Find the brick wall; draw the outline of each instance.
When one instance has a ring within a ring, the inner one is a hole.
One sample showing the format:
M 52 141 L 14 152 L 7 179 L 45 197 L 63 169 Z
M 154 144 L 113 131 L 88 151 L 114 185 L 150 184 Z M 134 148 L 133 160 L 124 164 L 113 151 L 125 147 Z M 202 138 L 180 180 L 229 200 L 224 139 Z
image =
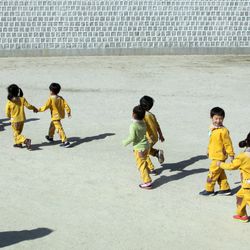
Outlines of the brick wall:
M 139 53 L 144 54 L 151 53 L 155 54 L 164 53 L 250 53 L 250 0 L 161 0 L 43 0 L 0 0 L 0 55 L 53 55 L 60 54 L 64 55 L 77 54 L 120 54 Z

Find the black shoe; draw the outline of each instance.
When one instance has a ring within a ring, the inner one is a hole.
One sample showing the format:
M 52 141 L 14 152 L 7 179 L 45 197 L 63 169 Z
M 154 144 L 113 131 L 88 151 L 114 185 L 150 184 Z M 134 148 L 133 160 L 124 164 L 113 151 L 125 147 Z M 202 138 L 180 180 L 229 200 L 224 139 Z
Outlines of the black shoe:
M 71 144 L 67 141 L 66 141 L 61 144 L 59 145 L 62 147 L 69 148 Z
M 202 191 L 198 194 L 205 196 L 213 196 L 216 194 L 212 191 L 208 191 L 204 190 L 205 191 Z
M 152 170 L 148 173 L 154 175 L 155 176 L 159 175 L 158 174 L 156 170 Z
M 13 147 L 20 148 L 22 148 L 22 144 L 14 144 Z
M 49 137 L 48 135 L 44 137 L 50 142 L 53 142 L 53 140 L 54 142 L 53 137 Z
M 232 189 L 227 189 L 229 190 L 221 190 L 216 193 L 219 195 L 229 196 L 232 195 L 231 190 Z

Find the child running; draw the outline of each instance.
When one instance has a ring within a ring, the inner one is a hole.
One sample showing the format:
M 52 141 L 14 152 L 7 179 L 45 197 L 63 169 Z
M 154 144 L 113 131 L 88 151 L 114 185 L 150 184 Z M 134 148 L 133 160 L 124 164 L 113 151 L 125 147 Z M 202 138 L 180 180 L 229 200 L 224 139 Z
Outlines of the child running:
M 39 111 L 37 112 L 43 112 L 48 109 L 50 109 L 51 113 L 51 118 L 52 120 L 50 124 L 48 135 L 44 137 L 50 142 L 54 142 L 53 138 L 56 129 L 59 134 L 62 144 L 59 146 L 62 146 L 66 148 L 70 147 L 70 143 L 68 141 L 61 123 L 61 119 L 65 119 L 65 109 L 69 117 L 71 117 L 71 110 L 69 106 L 65 100 L 60 96 L 57 94 L 60 92 L 61 88 L 60 84 L 56 83 L 52 83 L 49 87 L 50 92 L 50 96 L 45 105 L 37 110 Z
M 233 216 L 233 218 L 243 222 L 248 222 L 249 220 L 246 209 L 246 205 L 250 206 L 250 134 L 249 132 L 246 139 L 238 143 L 240 148 L 245 148 L 245 151 L 239 154 L 232 162 L 233 163 L 226 163 L 219 161 L 217 162 L 217 166 L 224 169 L 229 170 L 233 170 L 240 169 L 241 175 L 241 189 L 237 192 L 236 196 L 237 206 L 237 214 Z
M 162 143 L 165 140 L 163 135 L 159 124 L 154 114 L 150 112 L 151 108 L 152 108 L 154 103 L 154 99 L 151 97 L 147 96 L 143 96 L 140 100 L 140 106 L 144 109 L 146 113 L 145 114 L 144 120 L 146 124 L 147 130 L 146 135 L 150 146 L 149 153 L 152 157 L 157 157 L 160 164 L 164 163 L 164 154 L 163 150 L 155 149 L 154 146 L 158 141 L 159 138 Z M 149 164 L 150 173 L 157 175 L 156 174 L 155 168 L 150 159 Z
M 145 111 L 141 106 L 137 106 L 133 108 L 132 118 L 133 116 L 133 121 L 131 125 L 130 126 L 130 134 L 128 138 L 123 141 L 123 145 L 126 146 L 131 143 L 133 143 L 134 155 L 136 160 L 137 166 L 140 172 L 143 183 L 139 185 L 140 188 L 149 189 L 152 187 L 152 181 L 149 175 L 149 155 L 148 153 L 149 149 L 149 145 L 146 136 L 146 125 L 143 119 L 145 115 Z
M 7 88 L 8 94 L 7 98 L 8 100 L 6 106 L 6 116 L 11 119 L 11 124 L 13 132 L 15 145 L 14 143 L 14 147 L 22 148 L 22 144 L 25 144 L 28 150 L 31 150 L 31 139 L 26 138 L 25 136 L 21 134 L 23 130 L 25 120 L 26 120 L 24 109 L 24 107 L 25 107 L 37 113 L 37 109 L 33 106 L 27 102 L 27 101 L 23 96 L 23 92 L 16 84 L 12 84 Z
M 210 112 L 210 116 L 212 120 L 212 124 L 209 132 L 210 138 L 208 148 L 208 156 L 212 161 L 210 166 L 205 190 L 198 194 L 205 196 L 210 196 L 215 195 L 214 188 L 216 182 L 218 182 L 220 189 L 216 194 L 223 195 L 231 195 L 231 190 L 229 185 L 227 181 L 227 177 L 224 170 L 217 166 L 217 161 L 225 162 L 229 155 L 232 162 L 234 155 L 234 151 L 228 129 L 223 125 L 223 121 L 225 117 L 225 113 L 223 109 L 219 107 L 214 107 Z

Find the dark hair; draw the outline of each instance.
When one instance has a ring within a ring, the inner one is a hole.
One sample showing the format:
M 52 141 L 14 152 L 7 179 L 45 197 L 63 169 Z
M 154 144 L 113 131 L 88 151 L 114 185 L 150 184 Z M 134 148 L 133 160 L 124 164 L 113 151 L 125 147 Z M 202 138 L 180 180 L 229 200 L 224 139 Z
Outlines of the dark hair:
M 148 96 L 143 96 L 140 100 L 140 105 L 144 110 L 149 111 L 152 107 L 154 103 L 154 99 L 152 97 Z
M 54 94 L 56 95 L 60 92 L 61 88 L 60 84 L 56 83 L 51 83 L 49 87 L 50 91 Z
M 213 107 L 215 108 L 211 109 L 210 113 L 210 117 L 213 118 L 214 115 L 223 116 L 221 117 L 225 118 L 225 112 L 222 108 L 218 107 Z
M 12 85 L 8 86 L 7 91 L 8 91 L 8 95 L 7 97 L 10 101 L 15 97 L 21 97 L 23 96 L 23 92 L 21 88 L 20 88 L 15 84 L 10 84 Z
M 244 140 L 239 142 L 239 147 L 242 148 L 246 147 L 250 147 L 250 133 L 246 136 L 248 137 Z
M 137 107 L 136 105 L 133 109 L 133 112 L 135 116 L 134 118 L 137 120 L 143 120 L 145 115 L 145 111 L 139 104 Z

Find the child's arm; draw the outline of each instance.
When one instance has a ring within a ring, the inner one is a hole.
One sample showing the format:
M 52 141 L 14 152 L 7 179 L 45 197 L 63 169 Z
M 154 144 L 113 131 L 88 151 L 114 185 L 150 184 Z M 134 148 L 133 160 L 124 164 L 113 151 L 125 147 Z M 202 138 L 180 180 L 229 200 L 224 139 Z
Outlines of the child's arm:
M 10 105 L 9 100 L 6 105 L 6 107 L 5 112 L 7 117 L 10 118 L 11 118 L 11 116 Z
M 32 111 L 37 112 L 38 111 L 37 108 L 30 104 L 29 103 L 24 97 L 24 106 L 30 110 L 34 110 Z
M 133 126 L 131 124 L 130 129 L 130 133 L 127 139 L 124 139 L 122 142 L 123 145 L 126 146 L 131 143 L 135 140 L 135 131 Z
M 163 142 L 165 141 L 165 139 L 162 132 L 159 124 L 155 116 L 153 116 L 153 117 L 155 121 L 154 121 L 156 125 L 157 130 L 159 137 L 160 141 Z
M 51 98 L 49 98 L 45 105 L 38 109 L 38 112 L 43 112 L 47 110 L 47 109 L 51 107 Z
M 242 162 L 240 158 L 238 157 L 237 157 L 230 163 L 226 163 L 219 161 L 217 162 L 217 166 L 218 166 L 224 169 L 229 170 L 235 170 L 239 168 L 241 166 Z
M 229 155 L 232 160 L 233 160 L 235 154 L 233 148 L 232 143 L 228 130 L 226 130 L 222 135 L 223 142 L 226 153 Z
M 64 106 L 66 111 L 68 115 L 68 117 L 71 117 L 71 110 L 67 102 L 64 100 Z

